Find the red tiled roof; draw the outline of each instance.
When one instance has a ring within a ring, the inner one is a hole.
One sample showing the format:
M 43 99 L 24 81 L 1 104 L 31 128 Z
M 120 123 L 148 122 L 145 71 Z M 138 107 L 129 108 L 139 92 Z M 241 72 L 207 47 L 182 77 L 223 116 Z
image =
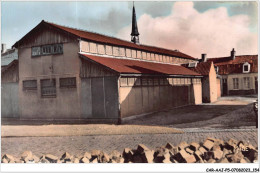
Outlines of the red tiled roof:
M 137 49 L 151 52 L 156 53 L 164 54 L 165 55 L 178 57 L 182 58 L 191 59 L 197 60 L 197 59 L 181 52 L 167 49 L 150 46 L 143 45 L 139 44 L 135 44 L 131 42 L 119 39 L 112 37 L 107 36 L 91 32 L 80 30 L 63 26 L 44 21 L 43 21 L 35 27 L 32 31 L 38 27 L 42 24 L 46 24 L 67 32 L 77 37 L 79 37 L 86 40 L 97 42 L 105 44 L 110 44 L 112 45 L 125 47 Z M 20 42 L 25 36 L 17 42 L 12 46 L 17 47 L 19 41 Z M 28 35 L 30 32 L 27 34 Z
M 243 71 L 243 64 L 247 62 L 250 64 L 250 72 L 253 73 L 257 73 L 258 71 L 258 55 L 242 55 L 240 56 L 236 56 L 234 60 L 233 60 L 229 57 L 212 58 L 208 58 L 207 61 L 215 63 L 213 64 L 219 67 L 218 74 L 222 75 L 227 74 L 242 73 Z
M 197 73 L 182 66 L 165 64 L 150 62 L 142 61 L 138 60 L 122 59 L 113 58 L 96 56 L 84 54 L 79 54 L 82 56 L 97 63 L 105 66 L 119 73 L 130 74 L 140 74 L 169 75 L 184 75 L 201 76 L 201 75 Z
M 199 62 L 195 68 L 194 67 L 190 68 L 188 66 L 188 64 L 184 64 L 183 66 L 187 68 L 200 74 L 204 76 L 210 75 L 209 74 L 211 66 L 211 63 L 213 62 L 200 62 L 200 64 Z

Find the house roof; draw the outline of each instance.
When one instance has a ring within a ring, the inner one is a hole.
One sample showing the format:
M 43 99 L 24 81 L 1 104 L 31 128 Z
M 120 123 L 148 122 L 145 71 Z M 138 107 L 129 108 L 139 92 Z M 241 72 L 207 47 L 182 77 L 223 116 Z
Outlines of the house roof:
M 151 52 L 156 53 L 183 58 L 197 60 L 197 59 L 181 52 L 162 48 L 144 45 L 132 43 L 133 42 L 123 40 L 116 38 L 107 36 L 100 34 L 82 30 L 77 29 L 63 26 L 48 22 L 47 22 L 43 20 L 40 24 L 39 24 L 22 38 L 13 45 L 13 47 L 17 47 L 21 41 L 22 42 L 30 33 L 39 28 L 43 25 L 47 25 L 66 32 L 71 34 L 84 40 L 86 40 L 100 43 L 107 44 L 124 47 L 137 49 Z
M 121 74 L 142 74 L 163 75 L 178 75 L 197 76 L 201 76 L 201 75 L 197 73 L 182 66 L 166 64 L 151 62 L 137 60 L 123 59 L 106 57 L 96 56 L 85 54 L 80 54 L 81 58 L 82 56 L 83 58 L 102 65 L 107 67 L 112 70 Z
M 250 72 L 253 73 L 257 73 L 258 71 L 258 55 L 241 55 L 239 56 L 235 56 L 235 59 L 233 60 L 229 57 L 212 58 L 208 58 L 207 61 L 215 63 L 213 64 L 219 67 L 218 74 L 222 75 L 227 74 L 243 73 L 243 64 L 247 62 L 250 64 Z
M 1 73 L 4 73 L 5 72 L 11 67 L 18 64 L 18 60 L 16 59 L 14 60 L 7 65 L 3 66 L 1 66 Z
M 12 62 L 13 60 L 18 59 L 18 51 L 17 53 L 16 49 L 10 49 L 8 50 L 4 53 L 1 54 L 1 66 L 6 66 Z
M 212 62 L 202 62 L 198 63 L 196 67 L 191 67 L 189 68 L 188 65 L 189 64 L 183 64 L 184 67 L 188 68 L 191 70 L 196 72 L 204 76 L 208 76 L 209 74 Z

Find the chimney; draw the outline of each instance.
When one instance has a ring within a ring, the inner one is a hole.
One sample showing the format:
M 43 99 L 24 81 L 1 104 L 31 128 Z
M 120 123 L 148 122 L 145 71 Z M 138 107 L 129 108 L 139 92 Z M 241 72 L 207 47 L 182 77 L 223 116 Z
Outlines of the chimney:
M 235 56 L 236 50 L 235 52 L 234 47 L 231 52 L 231 59 L 234 60 L 235 60 Z
M 6 51 L 6 44 L 1 44 L 1 53 L 5 53 Z
M 201 62 L 207 62 L 207 60 L 206 55 L 208 54 L 201 54 Z

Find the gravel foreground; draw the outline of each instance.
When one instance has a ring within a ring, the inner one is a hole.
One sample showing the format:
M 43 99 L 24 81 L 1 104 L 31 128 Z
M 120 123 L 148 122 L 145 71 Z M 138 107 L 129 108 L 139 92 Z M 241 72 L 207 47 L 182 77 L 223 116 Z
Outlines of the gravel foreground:
M 213 138 L 207 138 L 203 143 L 199 143 L 193 142 L 189 144 L 184 141 L 179 144 L 180 145 L 175 146 L 168 142 L 165 146 L 158 147 L 154 149 L 150 149 L 143 144 L 139 144 L 136 149 L 124 148 L 123 152 L 121 152 L 114 150 L 109 154 L 100 150 L 92 150 L 90 153 L 86 152 L 82 155 L 78 157 L 71 155 L 67 152 L 66 152 L 60 157 L 50 154 L 43 155 L 39 157 L 35 155 L 30 151 L 24 151 L 20 157 L 15 157 L 11 155 L 7 154 L 2 155 L 1 163 L 258 163 L 258 148 L 244 141 L 238 141 L 232 138 L 227 141 L 222 140 Z

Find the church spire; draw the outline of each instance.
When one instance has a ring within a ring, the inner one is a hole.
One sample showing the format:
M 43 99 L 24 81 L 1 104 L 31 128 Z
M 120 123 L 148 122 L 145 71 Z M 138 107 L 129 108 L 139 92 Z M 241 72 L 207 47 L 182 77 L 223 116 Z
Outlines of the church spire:
M 134 4 L 134 3 L 133 1 L 133 5 L 132 20 L 132 28 L 131 37 L 131 41 L 135 43 L 139 43 L 139 34 L 137 25 L 136 16 Z

